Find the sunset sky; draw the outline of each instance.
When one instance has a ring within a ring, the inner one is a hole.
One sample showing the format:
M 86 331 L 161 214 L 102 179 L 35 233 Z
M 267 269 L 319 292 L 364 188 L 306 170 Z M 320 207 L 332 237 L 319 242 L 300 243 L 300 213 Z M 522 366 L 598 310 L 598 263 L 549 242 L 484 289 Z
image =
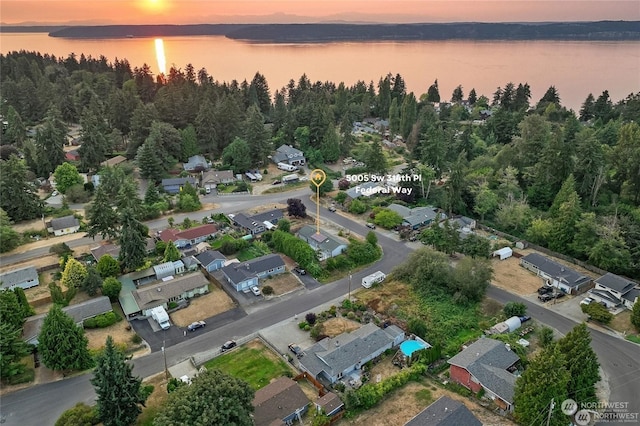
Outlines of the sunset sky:
M 531 1 L 511 0 L 506 1 L 416 0 L 234 0 L 87 0 L 78 1 L 58 0 L 2 0 L 0 7 L 0 21 L 5 24 L 151 24 L 224 23 L 266 23 L 341 21 L 398 23 L 403 22 L 455 22 L 470 21 L 493 22 L 576 21 L 607 20 L 640 20 L 640 0 L 607 1 L 594 1 L 562 0 L 549 1 L 535 0 Z

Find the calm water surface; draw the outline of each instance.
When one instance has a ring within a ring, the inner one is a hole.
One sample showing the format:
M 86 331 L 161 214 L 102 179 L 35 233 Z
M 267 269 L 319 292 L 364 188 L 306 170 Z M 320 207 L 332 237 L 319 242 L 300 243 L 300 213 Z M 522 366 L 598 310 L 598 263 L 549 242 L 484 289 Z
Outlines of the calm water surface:
M 471 88 L 490 98 L 498 86 L 503 86 L 508 82 L 528 82 L 532 89 L 532 103 L 537 102 L 549 86 L 556 85 L 563 105 L 577 110 L 590 91 L 597 97 L 604 90 L 608 90 L 614 103 L 640 88 L 640 42 L 555 42 L 544 41 L 514 42 L 448 41 L 329 43 L 307 44 L 260 44 L 237 41 L 218 36 L 164 38 L 164 52 L 167 66 L 175 65 L 181 68 L 191 62 L 196 69 L 204 67 L 218 81 L 251 80 L 257 71 L 265 75 L 272 93 L 305 72 L 311 81 L 329 81 L 351 85 L 360 80 L 377 83 L 380 77 L 389 73 L 402 75 L 409 90 L 420 96 L 437 78 L 442 99 L 448 99 L 456 85 L 461 84 L 466 95 Z M 44 33 L 12 34 L 2 33 L 0 37 L 0 52 L 5 53 L 19 49 L 33 50 L 65 57 L 71 53 L 106 57 L 111 61 L 116 58 L 127 58 L 133 67 L 148 63 L 156 74 L 159 70 L 155 39 L 148 38 L 96 40 L 51 38 Z

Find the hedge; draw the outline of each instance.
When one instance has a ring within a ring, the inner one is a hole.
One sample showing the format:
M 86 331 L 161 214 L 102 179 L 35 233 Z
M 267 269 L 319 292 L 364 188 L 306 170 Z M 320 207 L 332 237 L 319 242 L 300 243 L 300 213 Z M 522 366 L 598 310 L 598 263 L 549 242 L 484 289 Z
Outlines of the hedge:
M 108 312 L 97 316 L 83 321 L 84 328 L 90 329 L 95 328 L 104 328 L 112 325 L 123 319 L 114 312 Z

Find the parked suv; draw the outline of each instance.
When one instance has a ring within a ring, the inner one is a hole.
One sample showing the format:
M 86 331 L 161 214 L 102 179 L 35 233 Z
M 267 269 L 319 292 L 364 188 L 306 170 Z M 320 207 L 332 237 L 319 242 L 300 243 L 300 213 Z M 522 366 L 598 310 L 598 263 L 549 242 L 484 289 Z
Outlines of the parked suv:
M 298 266 L 295 266 L 293 270 L 297 273 L 301 275 L 306 275 L 306 271 Z
M 221 348 L 221 352 L 224 352 L 229 350 L 237 346 L 237 344 L 235 341 L 231 340 L 224 343 Z
M 368 222 L 367 224 L 366 222 L 366 226 L 371 229 L 376 229 L 376 226 L 372 223 Z
M 288 345 L 289 350 L 295 354 L 297 358 L 301 358 L 303 356 L 303 352 L 301 348 L 299 346 L 292 343 Z
M 555 297 L 551 294 L 547 293 L 548 294 L 542 294 L 538 296 L 538 299 L 543 302 L 547 302 L 553 299 Z
M 544 286 L 539 288 L 538 289 L 537 291 L 539 295 L 541 295 L 550 293 L 553 291 L 553 287 L 549 286 Z

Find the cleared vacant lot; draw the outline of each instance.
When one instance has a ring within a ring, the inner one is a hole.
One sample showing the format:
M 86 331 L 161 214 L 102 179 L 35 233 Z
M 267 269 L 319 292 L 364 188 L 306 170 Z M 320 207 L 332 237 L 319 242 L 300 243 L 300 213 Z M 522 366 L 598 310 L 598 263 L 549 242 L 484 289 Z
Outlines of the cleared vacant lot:
M 495 286 L 515 294 L 524 295 L 535 293 L 537 289 L 542 285 L 541 279 L 531 272 L 519 265 L 520 259 L 513 257 L 504 260 L 492 259 L 492 265 L 494 269 L 494 276 L 492 282 Z
M 171 318 L 176 326 L 185 327 L 193 322 L 205 319 L 219 314 L 235 307 L 233 300 L 222 290 L 213 285 L 209 285 L 210 292 L 202 296 L 190 299 L 190 304 L 187 308 L 181 309 L 170 314 Z

